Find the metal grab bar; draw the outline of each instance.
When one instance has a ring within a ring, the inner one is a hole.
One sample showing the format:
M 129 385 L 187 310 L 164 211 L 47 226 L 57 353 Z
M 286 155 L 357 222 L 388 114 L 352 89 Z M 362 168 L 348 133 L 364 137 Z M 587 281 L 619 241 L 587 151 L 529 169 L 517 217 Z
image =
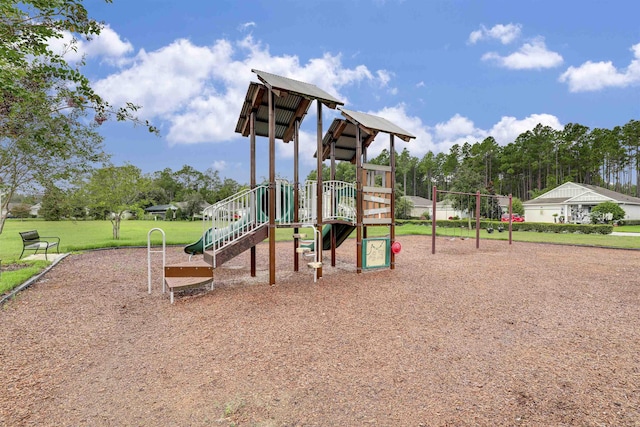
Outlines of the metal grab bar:
M 164 274 L 166 263 L 166 241 L 165 232 L 160 228 L 152 228 L 148 233 L 147 243 L 148 273 L 148 292 L 150 295 L 152 291 L 151 274 L 151 253 L 155 253 L 162 252 L 162 292 L 165 293 L 166 289 L 165 279 Z M 151 236 L 154 231 L 159 231 L 162 235 L 162 250 L 151 250 Z

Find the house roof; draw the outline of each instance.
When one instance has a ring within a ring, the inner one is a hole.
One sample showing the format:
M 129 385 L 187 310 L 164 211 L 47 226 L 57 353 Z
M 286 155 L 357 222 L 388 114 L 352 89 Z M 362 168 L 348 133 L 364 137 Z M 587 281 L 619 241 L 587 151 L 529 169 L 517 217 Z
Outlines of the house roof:
M 296 121 L 302 121 L 306 114 L 313 100 L 318 100 L 330 108 L 334 109 L 344 103 L 323 90 L 314 85 L 258 70 L 252 70 L 257 76 L 261 83 L 251 82 L 247 91 L 236 127 L 235 132 L 240 133 L 244 136 L 250 136 L 251 113 L 255 112 L 255 132 L 257 136 L 269 137 L 269 88 L 274 92 L 275 112 L 275 138 L 287 142 L 293 139 Z
M 411 201 L 414 207 L 432 207 L 432 200 L 417 196 L 404 196 L 402 197 L 410 201 Z
M 580 184 L 571 182 L 567 182 L 533 199 L 522 203 L 526 206 L 529 205 L 552 204 L 597 204 L 608 201 L 615 202 L 619 204 L 625 204 L 640 205 L 640 198 L 630 196 L 598 186 L 585 184 Z
M 166 205 L 158 205 L 152 206 L 145 208 L 145 212 L 152 213 L 163 213 L 170 209 L 173 210 L 177 210 L 178 208 L 172 204 L 167 204 L 169 205 L 164 204 Z

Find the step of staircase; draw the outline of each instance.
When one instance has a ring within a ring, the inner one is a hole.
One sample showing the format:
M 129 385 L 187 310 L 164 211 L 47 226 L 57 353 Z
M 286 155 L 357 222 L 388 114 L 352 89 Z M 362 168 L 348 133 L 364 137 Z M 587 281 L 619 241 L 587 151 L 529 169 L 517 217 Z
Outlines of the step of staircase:
M 192 262 L 182 263 L 165 266 L 165 283 L 169 290 L 171 303 L 174 303 L 174 292 L 195 288 L 210 284 L 213 285 L 213 267 L 209 264 L 203 261 L 194 261 Z

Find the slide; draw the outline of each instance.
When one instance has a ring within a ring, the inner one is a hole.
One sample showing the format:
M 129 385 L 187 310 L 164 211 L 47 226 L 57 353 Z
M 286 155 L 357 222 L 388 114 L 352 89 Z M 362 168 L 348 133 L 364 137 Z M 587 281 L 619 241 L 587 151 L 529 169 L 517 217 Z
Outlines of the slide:
M 187 254 L 192 255 L 202 254 L 204 251 L 204 241 L 211 242 L 212 238 L 213 228 L 209 228 L 203 235 L 199 240 L 185 247 L 184 250 Z M 209 243 L 207 246 L 208 247 L 212 246 Z
M 344 224 L 336 223 L 338 224 L 328 224 L 324 225 L 322 232 L 323 246 L 323 250 L 331 250 L 331 228 L 333 225 L 336 235 L 336 247 L 338 247 L 342 244 L 355 228 L 355 226 Z M 309 247 L 311 251 L 314 251 L 314 243 L 299 246 L 303 247 Z
M 248 223 L 249 219 L 249 214 L 240 219 L 229 224 L 228 226 L 220 228 L 209 228 L 198 241 L 186 246 L 184 250 L 187 254 L 192 255 L 202 254 L 206 250 L 212 247 L 214 243 L 217 243 L 225 239 L 234 234 L 234 232 Z

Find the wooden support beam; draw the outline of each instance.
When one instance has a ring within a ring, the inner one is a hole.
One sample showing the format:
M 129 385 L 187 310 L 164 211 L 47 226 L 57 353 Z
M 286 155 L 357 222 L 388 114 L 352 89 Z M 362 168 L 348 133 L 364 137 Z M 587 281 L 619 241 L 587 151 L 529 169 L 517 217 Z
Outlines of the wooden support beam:
M 262 104 L 265 91 L 266 88 L 264 86 L 260 86 L 256 92 L 251 102 L 251 112 L 254 114 Z M 247 118 L 244 124 L 242 131 L 242 135 L 246 137 L 250 134 L 250 126 L 255 124 L 255 113 L 253 118 L 254 119 Z
M 250 124 L 250 154 L 251 158 L 250 163 L 250 186 L 253 190 L 256 186 L 256 145 L 255 122 L 256 111 L 252 110 L 249 118 Z M 256 277 L 257 264 L 256 247 L 252 246 L 250 250 L 250 271 L 251 277 Z
M 276 226 L 275 222 L 276 206 L 275 179 L 275 102 L 273 90 L 269 90 L 268 96 L 269 108 L 269 187 L 268 191 L 269 197 L 269 204 L 268 208 L 269 214 L 269 284 L 273 286 L 276 281 Z
M 295 131 L 295 126 L 296 121 L 301 122 L 303 118 L 306 114 L 311 103 L 309 99 L 303 98 L 295 111 L 293 116 L 283 136 L 283 142 L 287 143 L 291 141 L 294 137 Z
M 322 237 L 323 225 L 323 201 L 322 192 L 323 188 L 322 177 L 322 166 L 323 162 L 321 154 L 323 141 L 322 110 L 322 103 L 317 99 L 317 180 L 317 229 Z M 322 278 L 322 269 L 321 265 L 322 261 L 322 252 L 321 248 L 316 248 L 318 257 L 317 260 L 320 264 L 320 266 L 317 270 L 317 278 Z

